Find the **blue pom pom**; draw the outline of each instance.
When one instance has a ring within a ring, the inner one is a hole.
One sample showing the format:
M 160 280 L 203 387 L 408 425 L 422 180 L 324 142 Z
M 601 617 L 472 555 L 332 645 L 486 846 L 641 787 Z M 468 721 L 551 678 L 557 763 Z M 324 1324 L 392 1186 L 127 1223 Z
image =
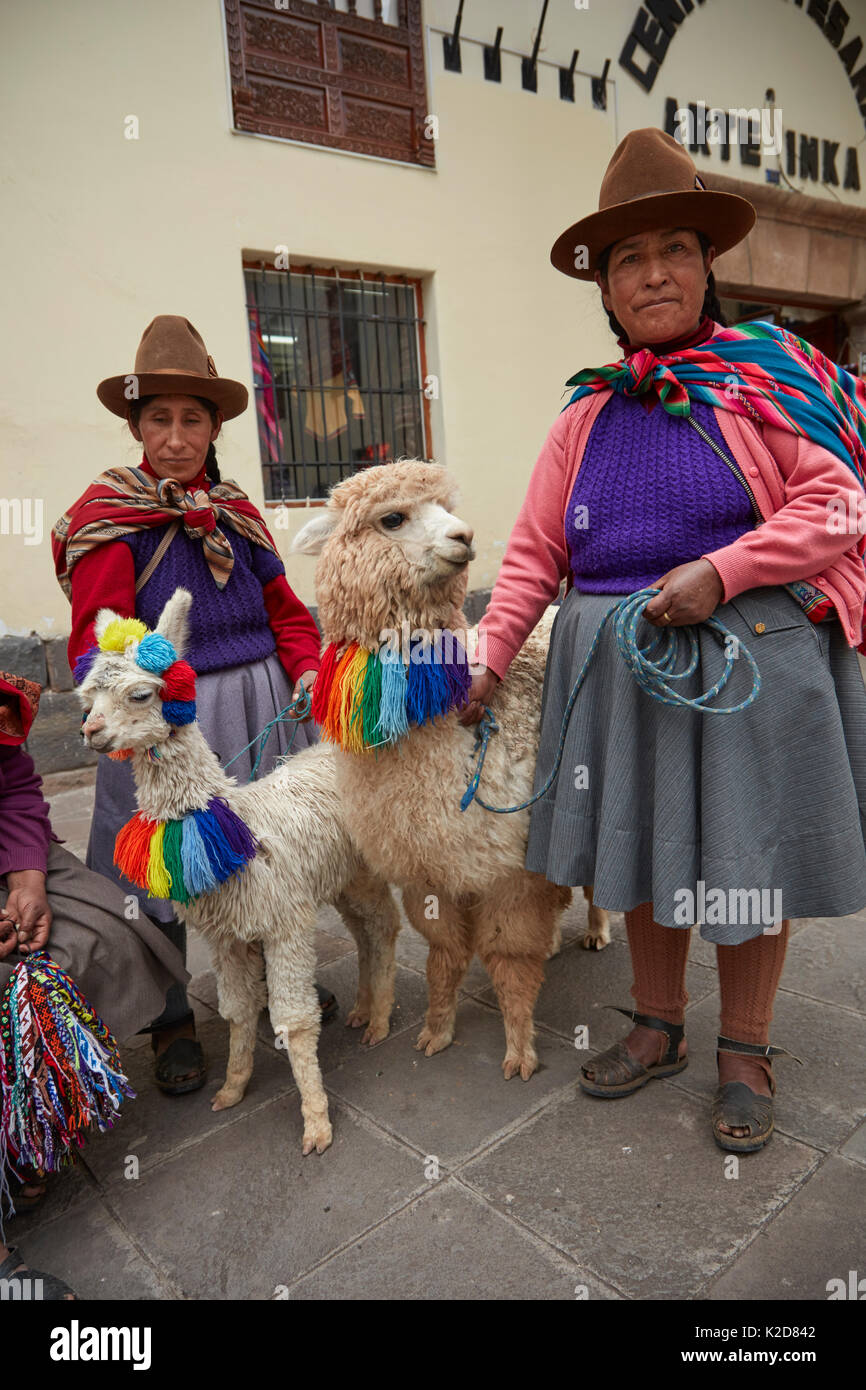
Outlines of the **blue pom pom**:
M 139 666 L 146 670 L 157 673 L 161 673 L 178 659 L 175 649 L 170 641 L 158 633 L 149 633 L 140 641 L 136 657 L 136 661 Z
M 165 722 L 174 726 L 189 724 L 196 721 L 196 701 L 165 701 L 162 705 L 162 712 Z
M 75 683 L 80 685 L 86 679 L 99 652 L 98 646 L 94 645 L 80 655 L 75 664 L 73 676 Z

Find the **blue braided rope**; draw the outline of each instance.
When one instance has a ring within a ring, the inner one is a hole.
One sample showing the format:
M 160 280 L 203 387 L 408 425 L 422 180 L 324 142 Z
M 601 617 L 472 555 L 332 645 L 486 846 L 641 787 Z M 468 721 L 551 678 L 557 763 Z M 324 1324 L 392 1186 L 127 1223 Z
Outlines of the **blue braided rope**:
M 661 591 L 656 588 L 645 588 L 625 597 L 610 609 L 598 627 L 569 697 L 564 714 L 554 766 L 544 786 L 530 798 L 514 806 L 494 807 L 483 801 L 477 791 L 490 737 L 499 727 L 488 706 L 476 732 L 475 770 L 461 801 L 461 810 L 465 811 L 473 800 L 486 810 L 499 814 L 508 814 L 526 809 L 547 792 L 558 774 L 572 710 L 606 623 L 612 617 L 617 647 L 638 685 L 651 697 L 665 704 L 702 711 L 706 713 L 733 714 L 745 709 L 756 699 L 761 687 L 761 677 L 755 660 L 744 644 L 731 633 L 718 618 L 711 616 L 701 624 L 661 629 L 646 647 L 638 647 L 637 628 L 645 606 Z M 725 649 L 725 667 L 721 676 L 707 691 L 693 699 L 678 692 L 669 682 L 685 679 L 697 669 L 700 652 L 696 627 L 702 625 L 717 634 L 724 648 L 733 636 L 737 649 L 746 659 L 752 671 L 753 686 L 748 696 L 735 705 L 715 706 L 708 704 L 724 687 L 732 674 L 734 657 Z M 679 652 L 679 633 L 687 637 L 690 649 L 689 662 L 683 671 L 675 672 Z M 652 660 L 652 654 L 661 642 L 663 646 L 661 655 Z
M 306 687 L 302 687 L 301 694 L 267 723 L 261 731 L 231 759 L 222 765 L 224 771 L 246 751 L 259 741 L 259 749 L 248 780 L 251 782 L 255 777 L 264 753 L 265 747 L 273 729 L 279 723 L 288 722 L 292 724 L 292 732 L 286 752 L 291 750 L 301 719 L 311 711 L 311 698 Z M 288 718 L 292 711 L 296 711 L 296 717 Z

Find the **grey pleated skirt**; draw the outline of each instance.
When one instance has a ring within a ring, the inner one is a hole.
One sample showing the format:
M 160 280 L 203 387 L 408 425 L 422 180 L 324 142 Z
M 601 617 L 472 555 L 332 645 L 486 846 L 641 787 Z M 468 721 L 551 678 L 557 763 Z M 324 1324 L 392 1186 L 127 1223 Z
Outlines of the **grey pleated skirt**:
M 612 619 L 606 624 L 573 709 L 558 778 L 531 810 L 526 867 L 561 885 L 593 885 L 595 904 L 619 912 L 651 900 L 656 921 L 669 927 L 701 924 L 701 936 L 726 945 L 754 938 L 783 917 L 842 916 L 866 907 L 866 691 L 856 652 L 848 646 L 838 619 L 814 625 L 784 587 L 752 589 L 716 609 L 716 615 L 754 656 L 762 678 L 761 692 L 749 707 L 737 714 L 710 714 L 662 704 L 641 690 L 616 647 Z M 566 702 L 599 624 L 623 595 L 582 593 L 573 588 L 562 602 L 553 627 L 544 684 L 541 735 L 534 790 L 541 788 L 553 768 Z M 699 627 L 700 660 L 694 674 L 674 686 L 691 698 L 709 688 L 724 669 L 724 653 L 710 629 Z M 734 704 L 751 690 L 751 669 L 741 656 L 716 703 Z M 660 629 L 640 621 L 637 642 L 645 647 Z M 677 670 L 685 669 L 688 643 L 683 639 Z
M 226 770 L 242 784 L 248 782 L 259 744 L 243 752 L 239 751 L 262 731 L 265 725 L 292 701 L 292 686 L 276 653 L 260 661 L 239 665 L 196 677 L 196 712 L 201 731 L 223 766 L 240 753 Z M 117 832 L 138 810 L 130 762 L 103 758 L 98 762 L 94 809 L 86 860 L 86 865 L 122 886 L 125 892 L 138 898 L 142 910 L 154 921 L 169 922 L 174 915 L 171 901 L 148 897 L 146 891 L 130 883 L 113 865 L 114 846 Z M 305 724 L 280 723 L 271 731 L 257 773 L 257 779 L 272 770 L 278 757 L 298 751 L 319 740 L 318 726 L 313 721 Z

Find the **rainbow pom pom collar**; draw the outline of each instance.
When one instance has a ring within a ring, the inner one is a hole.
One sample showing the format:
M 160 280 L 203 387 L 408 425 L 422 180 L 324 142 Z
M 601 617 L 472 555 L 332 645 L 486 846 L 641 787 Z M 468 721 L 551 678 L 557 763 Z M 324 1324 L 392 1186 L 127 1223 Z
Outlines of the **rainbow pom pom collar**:
M 114 863 L 131 882 L 148 891 L 148 897 L 168 899 L 185 904 L 213 890 L 235 873 L 243 870 L 255 856 L 260 844 L 248 827 L 222 797 L 212 797 L 206 809 L 193 809 L 180 819 L 152 820 L 140 811 L 123 826 L 116 837 Z
M 407 665 L 398 652 L 384 645 L 378 652 L 370 652 L 353 641 L 341 651 L 341 644 L 331 643 L 325 650 L 312 695 L 312 716 L 320 725 L 323 736 L 350 752 L 362 752 L 394 743 L 408 734 L 410 726 L 423 724 L 467 704 L 471 680 L 467 655 L 458 638 L 451 632 L 443 634 L 454 650 L 446 656 L 440 639 L 415 648 Z
M 179 659 L 173 644 L 160 634 L 149 630 L 141 620 L 133 618 L 114 618 L 107 624 L 97 643 L 79 657 L 74 667 L 74 681 L 79 685 L 86 679 L 100 651 L 122 653 L 134 648 L 134 660 L 141 669 L 162 676 L 161 698 L 163 702 L 163 716 L 168 725 L 179 726 L 194 722 L 196 718 L 195 687 L 195 672 L 188 663 Z M 128 756 L 128 750 L 121 750 L 123 756 Z

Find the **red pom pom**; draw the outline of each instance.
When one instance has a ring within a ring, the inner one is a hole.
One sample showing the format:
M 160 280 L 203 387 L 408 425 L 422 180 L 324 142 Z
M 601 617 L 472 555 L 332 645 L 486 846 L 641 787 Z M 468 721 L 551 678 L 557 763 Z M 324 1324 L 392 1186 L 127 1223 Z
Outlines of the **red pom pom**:
M 163 674 L 163 683 L 161 691 L 161 697 L 163 701 L 191 701 L 195 699 L 195 686 L 196 674 L 189 664 L 182 660 L 177 660 L 168 667 Z

